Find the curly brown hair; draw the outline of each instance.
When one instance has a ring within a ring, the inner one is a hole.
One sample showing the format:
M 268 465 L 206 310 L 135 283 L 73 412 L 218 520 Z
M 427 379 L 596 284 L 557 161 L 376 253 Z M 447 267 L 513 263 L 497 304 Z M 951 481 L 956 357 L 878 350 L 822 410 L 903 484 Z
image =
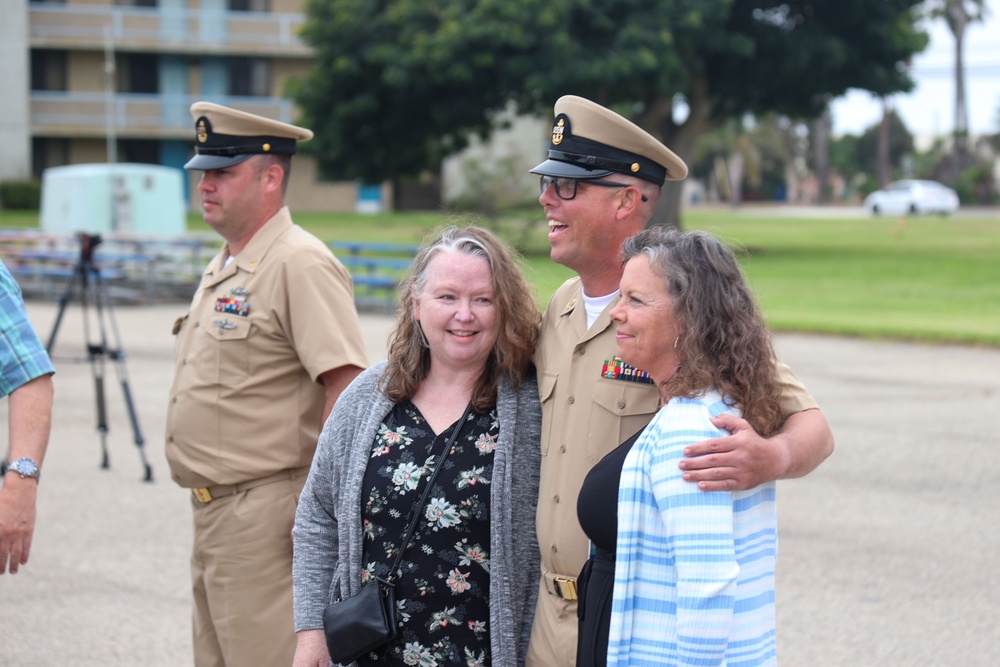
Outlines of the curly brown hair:
M 497 318 L 498 336 L 487 360 L 485 369 L 473 391 L 472 404 L 479 413 L 489 409 L 495 404 L 498 384 L 503 377 L 516 389 L 531 368 L 532 358 L 539 336 L 540 315 L 530 288 L 517 261 L 517 255 L 510 247 L 490 231 L 476 226 L 450 226 L 438 232 L 416 255 L 407 274 L 399 285 L 395 329 L 390 339 L 387 365 L 380 379 L 381 389 L 394 402 L 411 399 L 430 370 L 431 357 L 420 326 L 414 315 L 415 305 L 427 282 L 429 262 L 436 254 L 444 252 L 459 253 L 482 257 L 488 261 L 491 270 Z
M 653 272 L 665 280 L 667 292 L 674 301 L 673 310 L 682 331 L 677 341 L 678 367 L 663 389 L 666 396 L 698 397 L 713 386 L 730 398 L 760 435 L 768 436 L 777 431 L 784 419 L 779 403 L 780 389 L 771 339 L 765 322 L 732 252 L 717 237 L 705 232 L 682 232 L 653 226 L 629 238 L 623 246 L 622 263 L 639 254 L 647 256 Z

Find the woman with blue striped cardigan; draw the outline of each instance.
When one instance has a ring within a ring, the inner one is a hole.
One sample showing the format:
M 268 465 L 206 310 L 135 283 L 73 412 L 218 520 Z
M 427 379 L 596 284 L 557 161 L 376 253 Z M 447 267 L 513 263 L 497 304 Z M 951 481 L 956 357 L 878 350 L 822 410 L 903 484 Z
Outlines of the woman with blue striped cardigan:
M 662 407 L 648 426 L 600 462 L 587 477 L 578 500 L 579 518 L 592 543 L 592 556 L 581 574 L 579 666 L 771 665 L 776 662 L 774 571 L 777 548 L 777 526 L 774 482 L 743 492 L 705 492 L 683 479 L 678 465 L 685 446 L 724 434 L 711 420 L 723 413 L 742 415 L 762 436 L 775 432 L 784 419 L 773 351 L 765 323 L 731 252 L 712 235 L 654 228 L 641 232 L 624 244 L 621 300 L 609 314 L 616 324 L 620 363 L 628 377 L 658 385 Z

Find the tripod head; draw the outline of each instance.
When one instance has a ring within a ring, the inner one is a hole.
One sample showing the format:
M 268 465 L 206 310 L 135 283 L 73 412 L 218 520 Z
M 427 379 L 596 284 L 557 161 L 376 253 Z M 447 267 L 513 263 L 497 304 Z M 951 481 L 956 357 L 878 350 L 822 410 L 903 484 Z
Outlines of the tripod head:
M 103 240 L 100 234 L 91 234 L 84 232 L 78 232 L 76 235 L 80 243 L 80 261 L 86 263 L 92 263 L 93 259 L 93 253 L 96 248 Z

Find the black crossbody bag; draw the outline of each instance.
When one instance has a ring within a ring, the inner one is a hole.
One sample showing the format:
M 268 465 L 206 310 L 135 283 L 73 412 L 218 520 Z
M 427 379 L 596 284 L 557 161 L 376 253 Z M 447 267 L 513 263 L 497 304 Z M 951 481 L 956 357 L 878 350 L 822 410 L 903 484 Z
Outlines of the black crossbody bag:
M 385 579 L 375 578 L 363 587 L 357 594 L 332 603 L 325 608 L 323 618 L 327 647 L 334 663 L 349 664 L 368 652 L 392 640 L 397 635 L 397 626 L 394 577 L 436 479 L 472 409 L 471 403 L 458 423 L 425 487 L 422 497 L 414 510 L 407 530 L 388 575 Z

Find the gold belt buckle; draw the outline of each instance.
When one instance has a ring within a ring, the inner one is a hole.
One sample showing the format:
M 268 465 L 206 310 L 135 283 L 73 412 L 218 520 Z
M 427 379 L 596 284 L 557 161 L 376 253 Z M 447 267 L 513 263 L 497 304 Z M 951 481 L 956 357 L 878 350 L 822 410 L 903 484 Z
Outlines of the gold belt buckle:
M 210 503 L 214 499 L 210 492 L 208 488 L 193 488 L 192 492 L 197 500 L 204 504 Z
M 557 594 L 562 600 L 570 601 L 574 601 L 578 600 L 577 587 L 575 578 L 568 578 L 559 576 L 555 576 L 553 580 L 554 582 Z

